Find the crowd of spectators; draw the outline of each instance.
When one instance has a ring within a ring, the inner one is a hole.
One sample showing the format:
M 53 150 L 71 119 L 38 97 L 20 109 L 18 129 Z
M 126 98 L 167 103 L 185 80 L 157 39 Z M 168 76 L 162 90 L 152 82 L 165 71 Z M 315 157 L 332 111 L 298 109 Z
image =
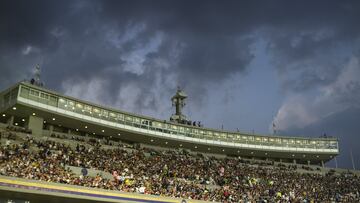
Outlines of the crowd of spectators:
M 8 142 L 0 147 L 0 175 L 9 176 L 90 187 L 171 197 L 211 201 L 228 202 L 360 202 L 360 177 L 351 173 L 340 174 L 332 172 L 324 175 L 320 173 L 298 173 L 295 166 L 261 162 L 254 164 L 240 158 L 217 158 L 205 156 L 194 155 L 185 150 L 156 150 L 148 148 L 128 149 L 117 146 L 110 148 L 103 147 L 101 142 L 95 142 L 83 139 L 72 138 L 74 145 L 66 144 L 59 139 L 41 140 L 27 134 L 19 144 L 12 144 Z M 112 174 L 112 178 L 106 178 L 100 175 L 92 176 L 87 175 L 87 169 L 95 169 Z M 83 169 L 81 174 L 75 174 L 68 166 L 79 167 Z

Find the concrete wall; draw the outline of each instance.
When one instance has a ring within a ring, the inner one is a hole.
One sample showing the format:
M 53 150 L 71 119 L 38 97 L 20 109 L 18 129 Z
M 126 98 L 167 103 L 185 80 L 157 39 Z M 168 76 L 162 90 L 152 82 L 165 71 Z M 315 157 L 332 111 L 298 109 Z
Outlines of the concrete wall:
M 32 134 L 34 134 L 41 135 L 43 130 L 43 122 L 44 122 L 43 118 L 38 117 L 34 116 L 29 116 L 28 120 L 27 127 L 32 130 Z

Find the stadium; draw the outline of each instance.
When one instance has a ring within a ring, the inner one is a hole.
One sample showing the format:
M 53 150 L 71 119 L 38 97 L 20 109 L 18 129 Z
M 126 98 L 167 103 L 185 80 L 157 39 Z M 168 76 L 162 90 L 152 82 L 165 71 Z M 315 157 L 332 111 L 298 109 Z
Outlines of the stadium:
M 338 140 L 335 138 L 311 138 L 248 134 L 206 128 L 188 120 L 182 112 L 187 96 L 180 88 L 171 99 L 176 111 L 168 121 L 144 116 L 109 108 L 60 94 L 45 88 L 35 80 L 28 82 L 20 82 L 1 92 L 1 153 L 0 188 L 2 194 L 15 201 L 36 202 L 46 201 L 57 202 L 99 202 L 187 202 L 208 201 L 229 202 L 276 201 L 316 201 L 359 201 L 359 178 L 356 171 L 336 170 L 324 167 L 325 163 L 339 155 Z
M 205 202 L 240 203 L 360 203 L 360 25 L 360 0 L 338 1 L 320 0 L 316 1 L 212 0 L 155 0 L 1 0 L 0 8 L 0 203 L 200 203 Z

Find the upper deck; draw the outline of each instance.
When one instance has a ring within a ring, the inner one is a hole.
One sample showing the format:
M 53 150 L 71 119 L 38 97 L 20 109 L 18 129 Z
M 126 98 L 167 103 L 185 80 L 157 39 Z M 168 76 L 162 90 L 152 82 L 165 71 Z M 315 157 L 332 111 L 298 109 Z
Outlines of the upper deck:
M 78 99 L 62 95 L 53 91 L 26 83 L 22 82 L 0 93 L 0 111 L 7 114 L 25 117 L 35 115 L 41 117 L 47 122 L 56 125 L 61 125 L 75 130 L 111 136 L 121 136 L 123 139 L 136 142 L 164 146 L 190 148 L 194 150 L 203 151 L 215 153 L 247 156 L 251 157 L 276 158 L 294 160 L 328 161 L 339 153 L 338 142 L 337 138 L 314 138 L 294 137 L 240 133 L 180 124 L 118 110 L 102 106 Z M 11 108 L 16 107 L 16 111 Z

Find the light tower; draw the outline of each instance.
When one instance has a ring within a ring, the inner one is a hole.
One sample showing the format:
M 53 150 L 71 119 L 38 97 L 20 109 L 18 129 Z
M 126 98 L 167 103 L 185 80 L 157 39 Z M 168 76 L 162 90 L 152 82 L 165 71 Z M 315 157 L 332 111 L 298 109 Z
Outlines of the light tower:
M 40 66 L 38 63 L 35 68 L 34 75 L 34 79 L 33 77 L 30 81 L 31 84 L 36 85 L 42 87 L 44 85 L 42 81 L 41 80 L 41 71 Z
M 40 83 L 41 71 L 40 66 L 38 63 L 35 68 L 35 72 L 34 77 L 35 75 L 35 82 L 36 84 L 40 84 L 41 82 Z
M 175 114 L 173 114 L 170 118 L 171 121 L 174 121 L 179 123 L 183 123 L 187 122 L 187 120 L 186 116 L 182 114 L 182 108 L 186 105 L 185 100 L 187 97 L 186 93 L 179 88 L 181 87 L 178 87 L 176 94 L 171 98 L 172 104 L 172 106 L 175 106 Z

